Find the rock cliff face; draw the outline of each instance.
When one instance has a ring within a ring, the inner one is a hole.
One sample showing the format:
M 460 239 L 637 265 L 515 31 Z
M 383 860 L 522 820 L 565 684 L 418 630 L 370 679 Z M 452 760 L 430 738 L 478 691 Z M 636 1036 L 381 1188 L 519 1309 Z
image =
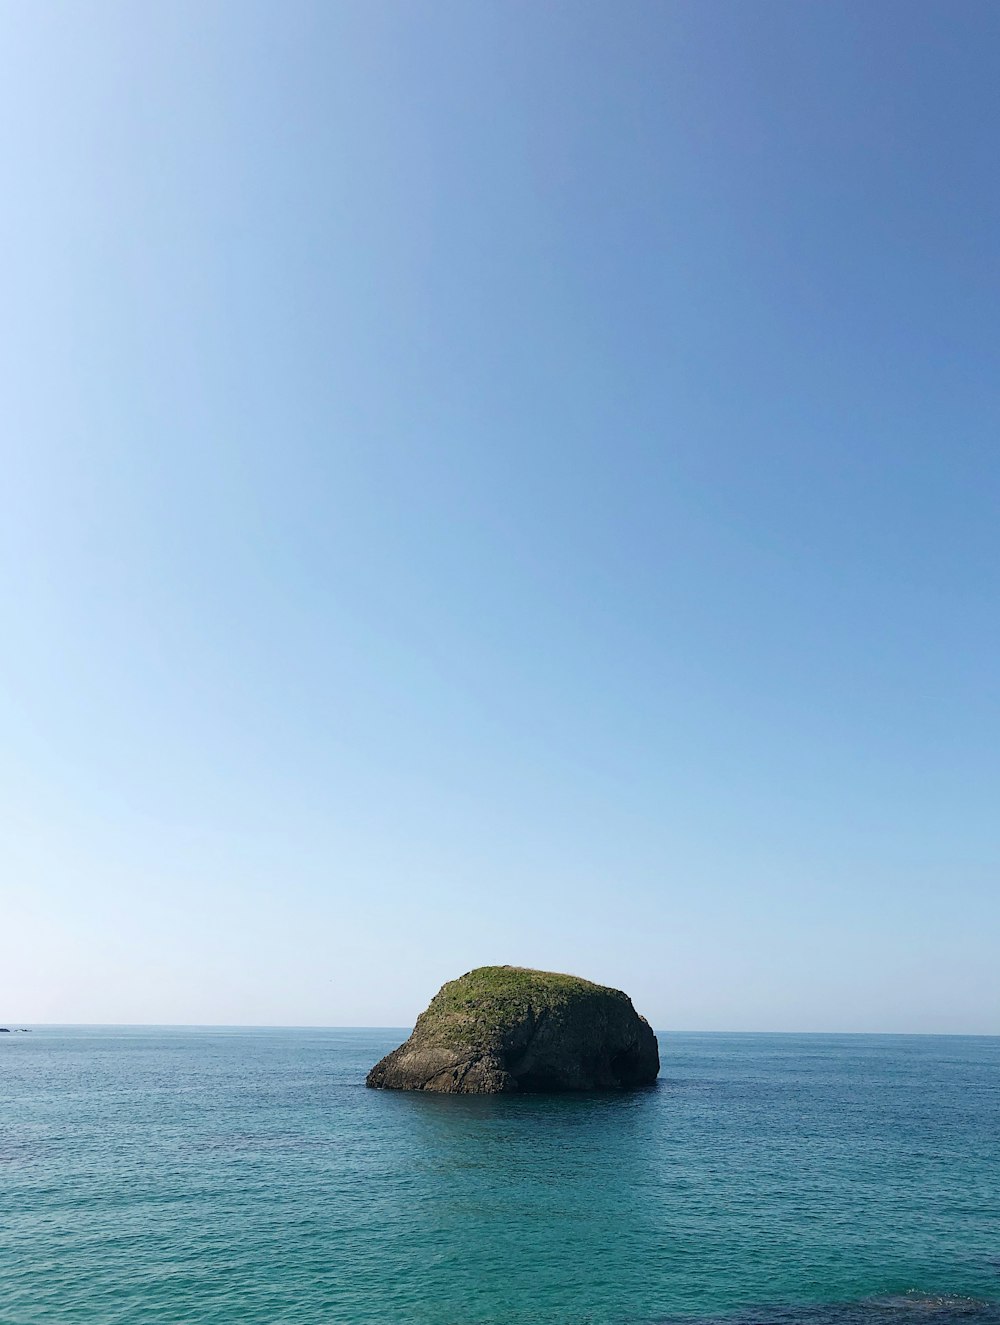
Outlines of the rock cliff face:
M 494 1093 L 620 1089 L 651 1084 L 659 1072 L 658 1046 L 654 1033 L 623 992 L 571 976 L 507 966 L 478 968 L 444 985 L 419 1018 L 409 1039 L 383 1059 L 367 1074 L 368 1087 L 448 1093 Z

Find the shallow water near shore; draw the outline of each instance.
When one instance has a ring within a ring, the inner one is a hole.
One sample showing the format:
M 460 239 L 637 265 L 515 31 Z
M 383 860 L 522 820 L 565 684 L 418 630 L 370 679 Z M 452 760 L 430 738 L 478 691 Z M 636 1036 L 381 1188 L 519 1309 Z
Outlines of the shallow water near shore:
M 362 1086 L 366 1069 L 406 1035 L 404 1031 L 93 1028 L 37 1028 L 32 1035 L 0 1036 L 0 1222 L 0 1319 L 7 1325 L 114 1325 L 118 1322 L 269 1325 L 655 1325 L 948 1325 L 1000 1325 L 1000 1038 L 659 1034 L 663 1071 L 657 1087 L 625 1095 L 474 1098 L 376 1092 Z

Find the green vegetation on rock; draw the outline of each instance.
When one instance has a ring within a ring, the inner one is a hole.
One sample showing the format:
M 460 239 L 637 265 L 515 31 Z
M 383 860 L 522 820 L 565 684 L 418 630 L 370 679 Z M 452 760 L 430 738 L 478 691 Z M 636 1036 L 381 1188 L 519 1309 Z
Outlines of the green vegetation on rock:
M 444 1036 L 453 1036 L 461 1042 L 484 1046 L 515 1017 L 528 1015 L 532 1009 L 546 1008 L 555 1011 L 577 1001 L 599 996 L 609 996 L 628 1001 L 622 992 L 570 975 L 510 966 L 489 966 L 476 969 L 444 985 L 418 1020 L 418 1025 L 427 1030 L 435 1028 Z

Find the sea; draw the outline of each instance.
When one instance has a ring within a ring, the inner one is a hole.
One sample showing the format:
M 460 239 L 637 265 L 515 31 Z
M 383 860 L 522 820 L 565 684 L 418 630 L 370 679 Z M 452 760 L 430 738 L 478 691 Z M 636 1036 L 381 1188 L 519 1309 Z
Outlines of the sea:
M 659 1033 L 663 1072 L 656 1086 L 632 1093 L 479 1098 L 371 1091 L 363 1087 L 367 1068 L 408 1034 L 405 1030 L 35 1027 L 30 1034 L 0 1034 L 0 1322 L 9 1325 L 733 1325 L 1000 1325 L 1000 1038 Z

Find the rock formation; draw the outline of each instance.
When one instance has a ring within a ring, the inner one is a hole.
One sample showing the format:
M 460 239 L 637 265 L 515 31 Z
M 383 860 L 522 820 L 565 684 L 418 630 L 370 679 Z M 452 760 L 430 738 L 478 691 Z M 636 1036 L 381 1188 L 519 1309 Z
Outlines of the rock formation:
M 651 1028 L 623 992 L 572 976 L 508 966 L 481 967 L 445 984 L 419 1018 L 409 1039 L 380 1061 L 367 1076 L 368 1087 L 448 1093 L 494 1093 L 620 1089 L 646 1085 L 655 1081 L 659 1068 L 658 1044 Z

